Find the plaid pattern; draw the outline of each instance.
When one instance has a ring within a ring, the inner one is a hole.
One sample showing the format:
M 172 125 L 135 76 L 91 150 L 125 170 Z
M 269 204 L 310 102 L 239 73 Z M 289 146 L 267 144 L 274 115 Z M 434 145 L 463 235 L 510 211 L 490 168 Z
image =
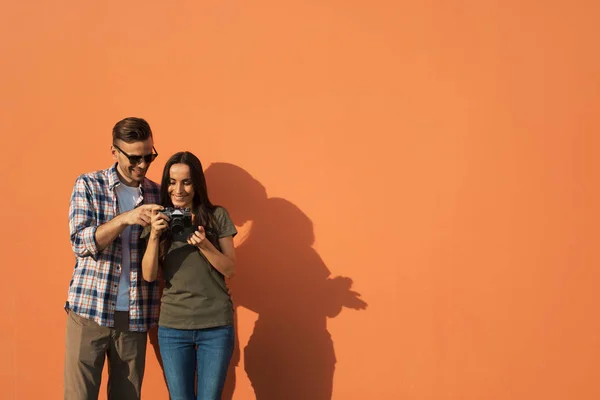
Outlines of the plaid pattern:
M 122 255 L 122 248 L 120 235 L 102 251 L 98 251 L 95 241 L 96 228 L 118 215 L 117 195 L 114 188 L 120 184 L 115 163 L 111 168 L 79 176 L 75 183 L 70 202 L 69 215 L 70 241 L 76 257 L 76 262 L 68 293 L 66 308 L 83 317 L 91 319 L 102 326 L 113 327 L 121 269 Z M 130 294 L 129 327 L 131 331 L 144 332 L 157 323 L 159 308 L 158 284 L 144 281 L 141 271 L 141 261 L 145 248 L 145 241 L 139 237 L 143 228 L 139 225 L 133 225 L 131 229 L 130 258 L 130 279 L 131 285 Z M 141 204 L 155 204 L 159 202 L 159 185 L 145 178 L 141 185 L 141 195 L 136 207 Z

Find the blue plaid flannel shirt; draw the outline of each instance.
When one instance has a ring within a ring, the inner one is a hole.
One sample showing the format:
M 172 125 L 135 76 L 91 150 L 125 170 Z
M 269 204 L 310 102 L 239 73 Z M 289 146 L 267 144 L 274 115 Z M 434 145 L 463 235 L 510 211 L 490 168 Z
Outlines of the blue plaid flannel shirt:
M 102 326 L 113 327 L 121 271 L 122 249 L 120 235 L 102 251 L 98 251 L 95 240 L 96 228 L 118 215 L 117 195 L 114 188 L 120 184 L 115 163 L 111 168 L 82 175 L 78 177 L 75 183 L 70 202 L 69 215 L 70 241 L 76 257 L 76 261 L 68 293 L 66 308 L 85 318 L 91 319 Z M 144 250 L 144 240 L 139 238 L 143 228 L 139 225 L 133 225 L 131 231 L 130 256 L 130 289 L 129 330 L 144 332 L 157 323 L 159 311 L 159 291 L 158 284 L 144 281 L 141 271 L 141 261 Z M 159 200 L 159 185 L 146 178 L 140 186 L 141 194 L 136 207 L 141 204 L 157 204 Z

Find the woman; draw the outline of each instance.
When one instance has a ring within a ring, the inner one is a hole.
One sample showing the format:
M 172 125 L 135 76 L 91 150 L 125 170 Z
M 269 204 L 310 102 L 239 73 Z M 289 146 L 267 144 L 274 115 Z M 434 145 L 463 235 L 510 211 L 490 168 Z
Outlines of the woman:
M 233 308 L 224 277 L 230 278 L 235 270 L 235 256 L 233 238 L 237 231 L 225 209 L 211 204 L 209 200 L 202 166 L 198 158 L 190 152 L 178 152 L 166 162 L 161 183 L 160 199 L 162 207 L 191 208 L 194 231 L 185 241 L 175 241 L 170 237 L 168 217 L 163 213 L 157 212 L 152 216 L 150 230 L 146 230 L 147 246 L 142 262 L 143 278 L 148 281 L 156 281 L 160 267 L 166 283 L 162 298 L 158 335 L 159 347 L 171 400 L 215 400 L 220 399 L 234 343 Z M 194 397 L 194 381 L 197 372 L 197 389 Z

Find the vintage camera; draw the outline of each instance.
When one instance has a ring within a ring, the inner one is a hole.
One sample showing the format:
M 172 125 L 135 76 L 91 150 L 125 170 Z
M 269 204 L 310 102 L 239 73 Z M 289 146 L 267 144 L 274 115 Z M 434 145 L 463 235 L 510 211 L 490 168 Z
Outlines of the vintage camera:
M 168 232 L 172 241 L 181 241 L 186 242 L 187 238 L 195 231 L 195 227 L 192 224 L 192 214 L 190 208 L 176 208 L 168 207 L 161 211 L 161 212 L 169 217 L 169 228 Z

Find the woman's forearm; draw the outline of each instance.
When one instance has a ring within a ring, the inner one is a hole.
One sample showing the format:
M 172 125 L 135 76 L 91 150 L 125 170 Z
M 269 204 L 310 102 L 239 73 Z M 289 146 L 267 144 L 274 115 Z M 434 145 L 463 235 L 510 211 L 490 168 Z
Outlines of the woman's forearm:
M 209 241 L 205 240 L 203 244 L 199 248 L 202 253 L 213 267 L 226 277 L 230 278 L 234 275 L 235 271 L 235 260 L 229 257 L 222 253 Z
M 159 246 L 160 238 L 150 235 L 147 247 L 142 260 L 142 274 L 145 281 L 151 282 L 155 281 L 157 277 L 158 272 L 159 258 Z

